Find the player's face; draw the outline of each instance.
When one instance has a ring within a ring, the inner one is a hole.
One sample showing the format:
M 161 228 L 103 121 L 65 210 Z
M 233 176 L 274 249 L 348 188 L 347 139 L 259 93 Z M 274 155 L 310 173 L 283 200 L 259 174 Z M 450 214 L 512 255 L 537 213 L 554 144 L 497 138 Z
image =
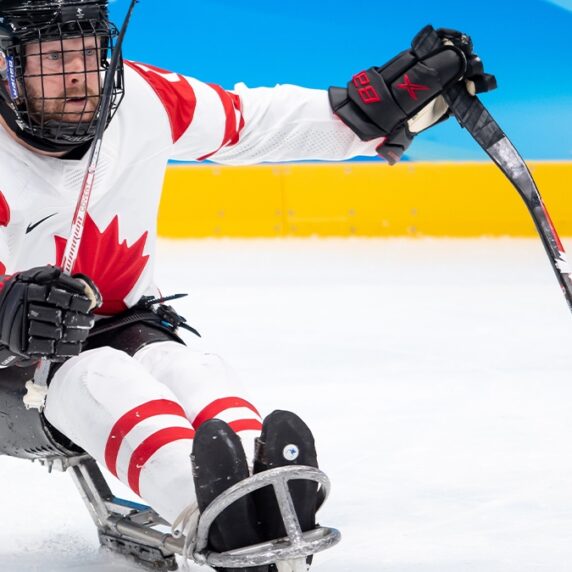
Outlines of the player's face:
M 29 108 L 32 119 L 38 123 L 53 120 L 68 123 L 88 122 L 92 119 L 99 102 L 101 91 L 101 80 L 100 51 L 96 37 L 66 39 L 62 41 L 49 41 L 29 43 L 26 47 L 25 81 Z

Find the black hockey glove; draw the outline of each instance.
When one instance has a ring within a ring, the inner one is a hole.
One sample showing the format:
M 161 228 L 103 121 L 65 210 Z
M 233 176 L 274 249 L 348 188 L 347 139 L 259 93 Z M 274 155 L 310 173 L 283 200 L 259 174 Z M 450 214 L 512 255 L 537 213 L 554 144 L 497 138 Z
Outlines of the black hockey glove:
M 458 81 L 465 80 L 469 91 L 473 94 L 496 89 L 496 77 L 484 73 L 482 61 L 473 51 L 471 39 L 463 33 L 446 29 L 435 30 L 427 25 L 413 40 L 411 49 L 403 52 L 381 67 L 374 67 L 356 74 L 348 84 L 347 89 L 334 87 L 329 88 L 330 104 L 336 115 L 364 141 L 386 137 L 375 150 L 391 164 L 395 164 L 409 146 L 416 134 L 450 117 L 448 107 L 441 95 Z
M 53 361 L 63 361 L 68 358 L 79 354 L 94 322 L 92 310 L 101 305 L 101 297 L 95 284 L 88 278 L 82 275 L 69 276 L 56 267 L 44 266 L 21 272 L 7 279 L 0 294 L 0 366 L 28 365 L 43 357 Z

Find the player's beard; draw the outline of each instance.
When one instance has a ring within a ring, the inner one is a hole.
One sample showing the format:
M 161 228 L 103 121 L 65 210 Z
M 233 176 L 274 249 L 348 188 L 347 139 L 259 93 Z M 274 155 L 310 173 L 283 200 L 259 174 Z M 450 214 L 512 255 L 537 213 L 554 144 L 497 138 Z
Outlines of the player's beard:
M 65 94 L 61 93 L 57 97 L 43 98 L 41 91 L 28 87 L 28 94 L 30 118 L 36 123 L 41 125 L 49 121 L 53 121 L 65 123 L 89 123 L 93 118 L 99 104 L 100 98 L 100 93 L 90 88 L 82 88 L 66 90 Z

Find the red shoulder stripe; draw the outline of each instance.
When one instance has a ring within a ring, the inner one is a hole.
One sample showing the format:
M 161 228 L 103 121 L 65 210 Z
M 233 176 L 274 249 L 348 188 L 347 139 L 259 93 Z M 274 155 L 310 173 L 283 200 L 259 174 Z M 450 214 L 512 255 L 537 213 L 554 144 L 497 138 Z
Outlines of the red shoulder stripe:
M 219 86 L 215 84 L 207 84 L 216 92 L 220 98 L 224 109 L 226 120 L 225 131 L 222 143 L 216 150 L 198 159 L 199 161 L 206 160 L 225 146 L 234 145 L 239 141 L 241 131 L 245 124 L 242 114 L 240 97 L 237 94 L 229 93 Z M 240 120 L 237 126 L 236 114 L 237 110 L 240 114 Z
M 190 126 L 193 120 L 196 108 L 196 95 L 191 85 L 182 75 L 174 73 L 149 65 L 126 61 L 125 63 L 145 79 L 153 89 L 161 101 L 168 115 L 171 127 L 173 142 L 177 142 Z
M 245 125 L 245 121 L 242 112 L 242 104 L 240 98 L 237 94 L 226 92 L 232 100 L 234 104 L 235 109 L 239 110 L 240 114 L 240 119 L 238 129 L 238 131 L 236 135 L 236 139 L 234 139 L 229 143 L 232 145 L 238 143 L 239 137 L 241 132 Z

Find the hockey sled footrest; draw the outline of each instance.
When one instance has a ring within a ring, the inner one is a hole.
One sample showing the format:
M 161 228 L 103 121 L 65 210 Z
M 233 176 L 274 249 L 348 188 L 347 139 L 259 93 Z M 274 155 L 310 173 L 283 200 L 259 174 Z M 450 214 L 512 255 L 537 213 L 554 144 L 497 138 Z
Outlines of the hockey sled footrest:
M 236 484 L 218 497 L 208 506 L 199 519 L 196 536 L 191 542 L 193 558 L 197 563 L 219 568 L 243 568 L 270 564 L 277 561 L 301 558 L 320 552 L 337 544 L 341 538 L 340 532 L 334 528 L 320 527 L 302 533 L 288 485 L 290 480 L 309 480 L 317 482 L 323 489 L 327 499 L 330 489 L 330 481 L 322 471 L 313 467 L 303 466 L 288 466 L 268 470 L 255 475 Z M 219 553 L 207 550 L 209 531 L 213 522 L 231 504 L 244 496 L 267 486 L 273 487 L 287 535 L 282 538 L 251 546 Z
M 156 572 L 169 572 L 177 570 L 178 566 L 174 554 L 165 552 L 159 548 L 153 547 L 122 536 L 118 536 L 104 531 L 99 531 L 99 537 L 101 546 L 113 552 L 118 553 L 137 562 L 140 565 Z

